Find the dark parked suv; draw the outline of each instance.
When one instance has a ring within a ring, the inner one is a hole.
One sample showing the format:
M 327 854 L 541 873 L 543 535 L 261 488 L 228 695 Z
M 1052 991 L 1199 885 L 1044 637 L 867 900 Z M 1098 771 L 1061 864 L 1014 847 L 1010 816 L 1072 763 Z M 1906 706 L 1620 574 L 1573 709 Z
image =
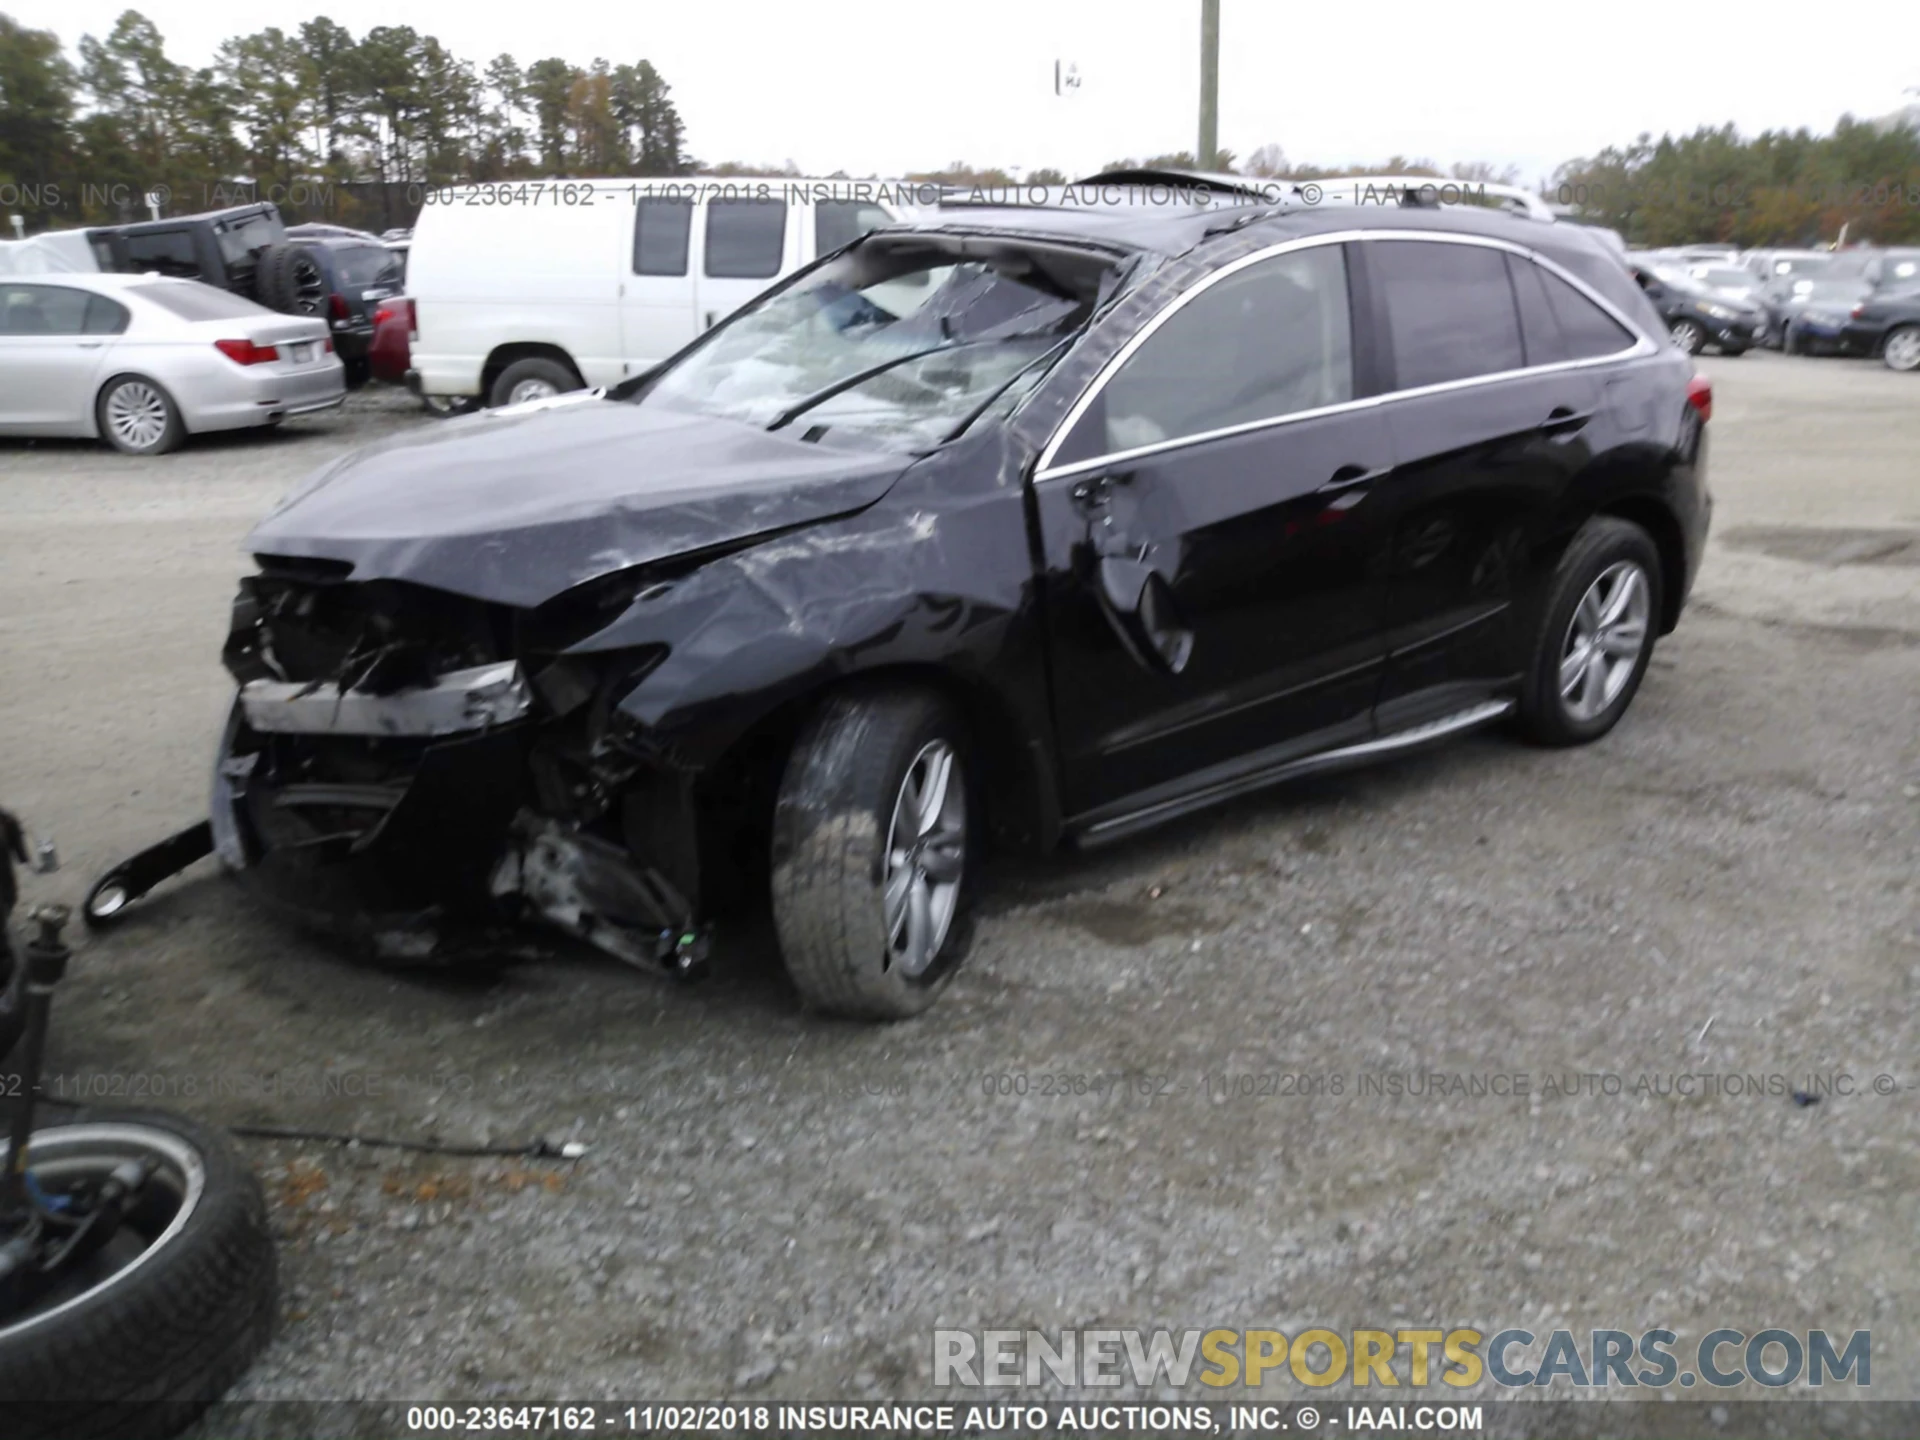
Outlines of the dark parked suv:
M 710 924 L 765 886 L 786 967 L 807 1004 L 858 1017 L 905 1017 L 930 1004 L 962 961 L 982 848 L 1102 844 L 1258 786 L 1414 750 L 1502 720 L 1540 745 L 1597 741 L 1621 719 L 1687 596 L 1709 524 L 1704 455 L 1711 395 L 1616 255 L 1579 227 L 1472 207 L 1307 204 L 1195 183 L 1184 204 L 1136 173 L 1043 208 L 954 207 L 859 239 L 771 290 L 657 369 L 612 391 L 558 396 L 451 421 L 330 462 L 257 527 L 223 656 L 239 687 L 214 774 L 213 838 L 226 864 L 287 912 L 408 955 L 519 920 L 543 920 L 646 967 L 695 968 Z

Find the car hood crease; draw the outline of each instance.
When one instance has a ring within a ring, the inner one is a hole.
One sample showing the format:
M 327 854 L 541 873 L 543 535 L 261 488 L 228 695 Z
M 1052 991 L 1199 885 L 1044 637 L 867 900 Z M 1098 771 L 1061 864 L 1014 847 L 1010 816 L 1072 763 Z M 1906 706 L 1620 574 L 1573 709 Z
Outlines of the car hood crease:
M 881 498 L 913 458 L 824 446 L 734 421 L 630 403 L 562 400 L 535 409 L 484 413 L 357 452 L 317 475 L 256 527 L 246 544 L 253 553 L 350 562 L 354 580 L 401 580 L 497 603 L 528 608 L 600 576 L 852 513 Z

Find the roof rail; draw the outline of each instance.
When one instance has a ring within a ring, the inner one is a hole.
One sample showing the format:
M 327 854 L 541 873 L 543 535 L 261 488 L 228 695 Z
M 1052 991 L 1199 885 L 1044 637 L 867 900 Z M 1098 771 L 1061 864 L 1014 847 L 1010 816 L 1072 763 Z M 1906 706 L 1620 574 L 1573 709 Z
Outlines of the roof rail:
M 1504 202 L 1503 208 L 1538 221 L 1553 222 L 1557 218 L 1553 208 L 1536 193 L 1520 186 L 1500 182 L 1426 176 L 1355 175 L 1282 183 L 1307 204 L 1322 205 L 1408 204 L 1433 206 L 1468 203 L 1488 198 Z

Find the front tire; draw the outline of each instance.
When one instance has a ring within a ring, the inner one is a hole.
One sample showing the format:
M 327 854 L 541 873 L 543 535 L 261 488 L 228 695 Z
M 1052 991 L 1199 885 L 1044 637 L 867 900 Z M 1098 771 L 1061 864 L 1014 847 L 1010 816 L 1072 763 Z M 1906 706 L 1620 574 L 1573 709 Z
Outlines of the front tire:
M 1645 531 L 1626 520 L 1605 516 L 1588 521 L 1569 544 L 1549 582 L 1520 703 L 1520 729 L 1534 743 L 1559 746 L 1589 743 L 1612 730 L 1633 700 L 1651 657 L 1663 601 L 1660 554 Z
M 1890 332 L 1886 338 L 1882 353 L 1883 363 L 1890 369 L 1904 373 L 1920 370 L 1920 325 L 1903 325 Z
M 971 941 L 969 839 L 973 809 L 965 732 L 950 708 L 930 692 L 901 689 L 843 695 L 829 698 L 796 740 L 776 800 L 772 836 L 772 908 L 785 967 L 808 1007 L 830 1014 L 872 1020 L 906 1019 L 932 1006 L 963 960 Z
M 121 452 L 138 455 L 159 455 L 178 448 L 185 436 L 185 426 L 177 404 L 159 383 L 139 374 L 115 377 L 102 391 L 96 403 L 96 420 L 100 436 Z
M 1670 335 L 1675 345 L 1688 355 L 1699 355 L 1705 347 L 1706 335 L 1703 327 L 1692 321 L 1683 318 L 1673 321 L 1670 325 Z
M 157 1112 L 82 1111 L 32 1131 L 27 1155 L 38 1185 L 52 1191 L 94 1178 L 129 1159 L 148 1160 L 158 1167 L 114 1240 L 88 1263 L 91 1271 L 76 1278 L 72 1292 L 45 1296 L 26 1313 L 0 1314 L 0 1391 L 10 1440 L 175 1434 L 239 1378 L 270 1334 L 276 1307 L 276 1261 L 259 1185 L 224 1138 L 180 1116 Z M 131 1254 L 116 1254 L 123 1240 L 145 1243 Z

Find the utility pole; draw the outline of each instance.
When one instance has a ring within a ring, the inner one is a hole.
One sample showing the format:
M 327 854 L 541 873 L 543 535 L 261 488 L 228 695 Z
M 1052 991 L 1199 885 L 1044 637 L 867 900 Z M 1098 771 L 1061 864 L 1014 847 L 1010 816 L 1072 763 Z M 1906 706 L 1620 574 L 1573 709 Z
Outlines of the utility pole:
M 1199 133 L 1196 157 L 1198 168 L 1206 172 L 1217 168 L 1218 136 L 1218 80 L 1220 0 L 1201 0 L 1201 48 Z

